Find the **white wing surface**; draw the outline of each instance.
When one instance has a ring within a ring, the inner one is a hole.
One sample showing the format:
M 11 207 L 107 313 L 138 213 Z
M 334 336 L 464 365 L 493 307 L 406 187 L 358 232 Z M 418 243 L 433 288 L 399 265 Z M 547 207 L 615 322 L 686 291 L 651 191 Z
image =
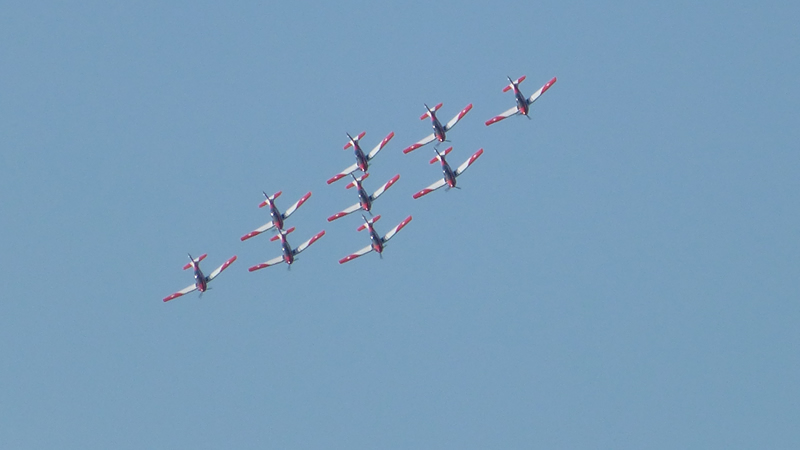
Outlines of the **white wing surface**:
M 207 278 L 207 281 L 211 281 L 229 266 L 238 258 L 235 255 L 232 257 L 224 263 L 219 267 L 210 273 Z
M 455 170 L 455 176 L 458 177 L 462 173 L 476 160 L 483 154 L 483 149 L 481 148 L 466 161 Z
M 446 185 L 446 181 L 442 178 L 428 187 L 414 194 L 413 197 L 415 199 L 430 193 Z
M 341 264 L 345 263 L 361 256 L 374 250 L 371 245 L 368 245 L 368 246 L 361 249 L 341 259 L 339 262 Z
M 196 285 L 194 284 L 193 284 L 163 299 L 164 302 L 166 302 L 174 299 L 184 295 L 188 293 L 192 292 L 197 289 Z

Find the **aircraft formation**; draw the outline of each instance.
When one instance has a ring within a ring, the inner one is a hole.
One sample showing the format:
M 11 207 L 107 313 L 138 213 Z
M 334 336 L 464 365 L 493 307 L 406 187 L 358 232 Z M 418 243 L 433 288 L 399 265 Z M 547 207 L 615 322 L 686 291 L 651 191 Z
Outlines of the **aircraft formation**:
M 375 200 L 399 180 L 400 174 L 396 175 L 382 185 L 371 194 L 363 187 L 363 181 L 369 177 L 369 164 L 394 136 L 392 131 L 367 154 L 361 149 L 360 140 L 367 134 L 363 132 L 354 137 L 347 133 L 348 141 L 344 146 L 345 150 L 353 148 L 356 162 L 326 181 L 329 185 L 349 175 L 353 180 L 346 185 L 346 189 L 356 188 L 358 202 L 329 217 L 328 222 L 337 220 L 360 210 L 372 215 Z M 426 111 L 419 120 L 430 119 L 433 133 L 404 149 L 402 153 L 407 154 L 437 140 L 434 149 L 435 155 L 429 164 L 440 163 L 443 177 L 412 195 L 417 199 L 443 187 L 457 188 L 457 178 L 484 153 L 482 147 L 454 170 L 444 158 L 453 150 L 452 145 L 440 153 L 437 146 L 446 141 L 447 134 L 474 107 L 470 103 L 444 125 L 440 122 L 435 113 L 444 105 L 440 103 L 431 108 L 424 104 Z M 296 256 L 326 234 L 324 229 L 296 247 L 292 247 L 287 238 L 296 228 L 284 229 L 285 221 L 312 196 L 310 191 L 281 213 L 274 201 L 283 193 L 279 191 L 272 195 L 264 194 L 265 200 L 259 204 L 259 208 L 269 207 L 270 221 L 241 237 L 241 241 L 248 240 L 270 230 L 276 231 L 269 241 L 281 241 L 281 255 L 262 263 L 251 266 L 248 270 L 252 272 L 285 262 L 289 267 L 296 261 Z M 374 251 L 381 257 L 388 241 L 412 220 L 411 214 L 381 237 L 373 225 L 380 219 L 380 215 L 369 218 L 362 214 L 363 222 L 356 231 L 368 230 L 370 244 L 338 261 L 342 264 Z M 515 115 L 524 115 L 529 119 L 530 106 L 557 81 L 554 77 L 529 97 L 524 97 L 518 85 L 527 78 L 523 76 L 515 80 L 507 77 L 509 84 L 503 88 L 503 92 L 513 91 L 517 105 L 484 122 L 488 126 Z M 195 283 L 164 298 L 166 302 L 197 290 L 201 295 L 209 288 L 208 284 L 235 261 L 237 256 L 232 256 L 207 276 L 200 270 L 200 262 L 208 255 L 204 254 L 195 259 L 189 254 L 189 262 L 182 269 L 193 268 Z

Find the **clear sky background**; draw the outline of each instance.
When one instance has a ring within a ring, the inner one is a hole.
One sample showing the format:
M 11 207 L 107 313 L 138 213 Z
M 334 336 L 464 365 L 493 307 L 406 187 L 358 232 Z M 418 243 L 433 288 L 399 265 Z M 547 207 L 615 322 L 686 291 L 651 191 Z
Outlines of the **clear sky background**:
M 235 6 L 206 2 L 54 2 L 48 5 L 6 1 L 0 11 L 0 332 L 0 447 L 17 449 L 158 448 L 461 448 L 800 448 L 800 305 L 799 301 L 800 39 L 797 2 L 400 2 L 339 2 L 240 2 Z M 338 259 L 368 244 L 357 214 L 328 224 L 326 217 L 355 202 L 354 192 L 324 181 L 354 161 L 344 134 L 363 132 L 367 149 L 393 130 L 396 136 L 373 162 L 368 190 L 400 173 L 401 179 L 374 205 L 381 233 L 411 214 L 414 220 L 390 242 L 382 260 L 373 253 L 340 267 Z M 482 147 L 486 153 L 458 180 L 462 190 L 439 191 L 415 201 L 410 196 L 441 176 L 430 145 L 405 156 L 400 150 L 431 132 L 422 105 L 442 102 L 445 120 L 471 102 L 475 107 L 450 134 L 454 166 Z M 314 194 L 288 221 L 294 246 L 324 228 L 327 233 L 288 271 L 285 265 L 248 273 L 246 268 L 281 254 L 266 235 L 241 243 L 239 237 L 268 221 L 261 191 L 283 191 L 277 206 L 285 208 L 309 190 Z M 161 299 L 193 281 L 182 269 L 188 253 L 209 255 L 201 266 L 208 272 L 234 254 L 239 258 L 200 299 L 196 292 L 166 304 Z M 519 116 L 485 128 L 484 121 L 514 105 L 504 78 L 524 76 L 527 96 L 555 75 L 559 81 L 535 103 L 530 121 Z

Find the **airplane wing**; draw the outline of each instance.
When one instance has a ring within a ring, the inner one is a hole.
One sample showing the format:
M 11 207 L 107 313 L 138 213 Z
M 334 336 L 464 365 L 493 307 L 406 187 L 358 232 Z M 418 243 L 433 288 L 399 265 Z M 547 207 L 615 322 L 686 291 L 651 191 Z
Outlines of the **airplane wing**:
M 394 136 L 394 132 L 390 132 L 390 134 L 385 137 L 377 146 L 368 153 L 366 157 L 368 161 L 373 159 L 377 154 Z
M 483 154 L 483 149 L 481 148 L 466 161 L 462 165 L 457 168 L 455 172 L 455 176 L 458 177 L 462 173 L 476 160 Z
M 361 207 L 360 203 L 357 203 L 336 214 L 326 219 L 330 222 L 334 220 L 338 219 L 354 212 L 360 209 L 361 209 Z
M 444 127 L 445 131 L 448 131 L 459 121 L 472 109 L 473 105 L 469 104 L 457 115 L 447 123 Z
M 381 195 L 390 187 L 399 180 L 399 174 L 390 179 L 387 183 L 386 183 L 375 191 L 370 197 L 371 201 L 376 199 Z
M 264 263 L 253 266 L 248 269 L 251 272 L 275 265 L 280 263 L 283 262 L 283 257 L 282 255 L 268 261 Z
M 395 234 L 399 231 L 412 220 L 412 216 L 408 216 L 408 217 L 395 227 L 387 233 L 386 234 L 382 239 L 384 243 L 391 239 Z
M 515 106 L 485 122 L 485 125 L 488 126 L 518 113 L 519 111 L 518 107 Z
M 529 105 L 531 104 L 535 101 L 557 81 L 557 77 L 554 77 L 527 99 L 528 106 Z
M 232 257 L 224 263 L 219 267 L 210 273 L 207 277 L 207 281 L 211 281 L 229 266 L 238 258 L 235 255 Z
M 244 241 L 260 234 L 273 228 L 275 224 L 271 221 L 266 224 L 251 232 L 245 235 L 240 238 L 241 241 Z
M 338 262 L 341 264 L 345 263 L 361 256 L 374 250 L 371 245 L 368 245 L 368 246 L 359 250 L 354 253 L 349 255 L 344 258 L 343 258 Z
M 447 183 L 443 178 L 424 189 L 414 194 L 412 198 L 416 199 L 427 194 L 436 190 L 442 187 Z
M 303 251 L 317 240 L 322 237 L 325 233 L 324 229 L 322 231 L 312 237 L 312 238 L 305 242 L 299 245 L 297 248 L 293 250 L 293 254 L 296 255 L 302 252 Z
M 163 299 L 164 302 L 166 302 L 184 295 L 193 291 L 196 290 L 196 286 L 197 285 L 193 284 Z
M 285 219 L 295 212 L 297 208 L 298 208 L 311 196 L 311 192 L 309 192 L 306 194 L 299 200 L 294 204 L 289 207 L 281 216 Z
M 403 150 L 403 153 L 407 154 L 408 153 L 421 147 L 431 142 L 435 139 L 435 135 L 432 133 L 418 142 L 414 144 Z
M 327 181 L 327 184 L 330 184 L 344 177 L 357 170 L 358 166 L 357 164 L 353 164 L 345 169 L 345 170 L 336 175 Z

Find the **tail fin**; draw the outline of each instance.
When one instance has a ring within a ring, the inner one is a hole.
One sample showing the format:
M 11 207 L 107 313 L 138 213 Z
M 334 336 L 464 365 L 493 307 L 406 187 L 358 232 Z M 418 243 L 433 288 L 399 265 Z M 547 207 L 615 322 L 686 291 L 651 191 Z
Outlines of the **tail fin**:
M 275 241 L 279 239 L 282 234 L 283 236 L 287 235 L 295 230 L 295 227 L 292 227 L 287 230 L 277 230 L 280 232 L 274 236 L 270 238 L 270 241 Z
M 206 258 L 207 254 L 204 254 L 199 257 L 195 259 L 190 256 L 189 254 L 189 258 L 196 264 Z M 192 263 L 187 263 L 183 268 L 183 270 L 186 270 L 192 267 Z
M 350 182 L 346 187 L 346 189 L 349 189 L 355 186 L 356 186 L 357 182 L 360 182 L 369 177 L 369 173 L 366 173 L 359 177 L 356 177 L 353 173 L 349 174 L 353 177 L 354 181 Z
M 361 225 L 357 229 L 357 231 L 362 231 L 367 228 L 367 223 L 369 224 L 373 224 L 378 221 L 381 217 L 381 215 L 378 215 L 372 218 L 368 219 L 366 219 L 366 217 L 362 215 L 366 223 Z
M 269 202 L 273 201 L 277 198 L 282 194 L 282 191 L 279 191 L 271 196 L 268 196 L 265 192 L 261 191 L 267 200 L 263 201 L 259 204 L 259 208 L 261 208 L 269 204 Z
M 353 141 L 357 141 L 356 142 L 365 136 L 365 130 L 358 135 L 354 138 L 347 133 L 347 135 L 350 140 L 344 147 L 344 149 L 348 149 L 349 148 L 353 145 Z
M 425 106 L 428 111 L 420 117 L 420 120 L 425 120 L 425 119 L 430 117 L 432 112 L 436 112 L 438 109 L 442 107 L 443 103 L 438 104 L 432 108 L 429 108 L 426 103 Z
M 437 156 L 430 160 L 429 164 L 433 164 L 436 162 L 440 160 L 440 156 L 445 156 L 451 151 L 453 147 L 451 146 L 444 150 L 444 152 L 440 153 L 436 149 Z
M 503 90 L 503 92 L 506 92 L 510 90 L 513 86 L 517 86 L 518 85 L 525 80 L 526 76 L 523 75 L 523 76 L 518 79 L 515 81 L 513 81 L 508 77 L 510 84 L 506 86 Z

